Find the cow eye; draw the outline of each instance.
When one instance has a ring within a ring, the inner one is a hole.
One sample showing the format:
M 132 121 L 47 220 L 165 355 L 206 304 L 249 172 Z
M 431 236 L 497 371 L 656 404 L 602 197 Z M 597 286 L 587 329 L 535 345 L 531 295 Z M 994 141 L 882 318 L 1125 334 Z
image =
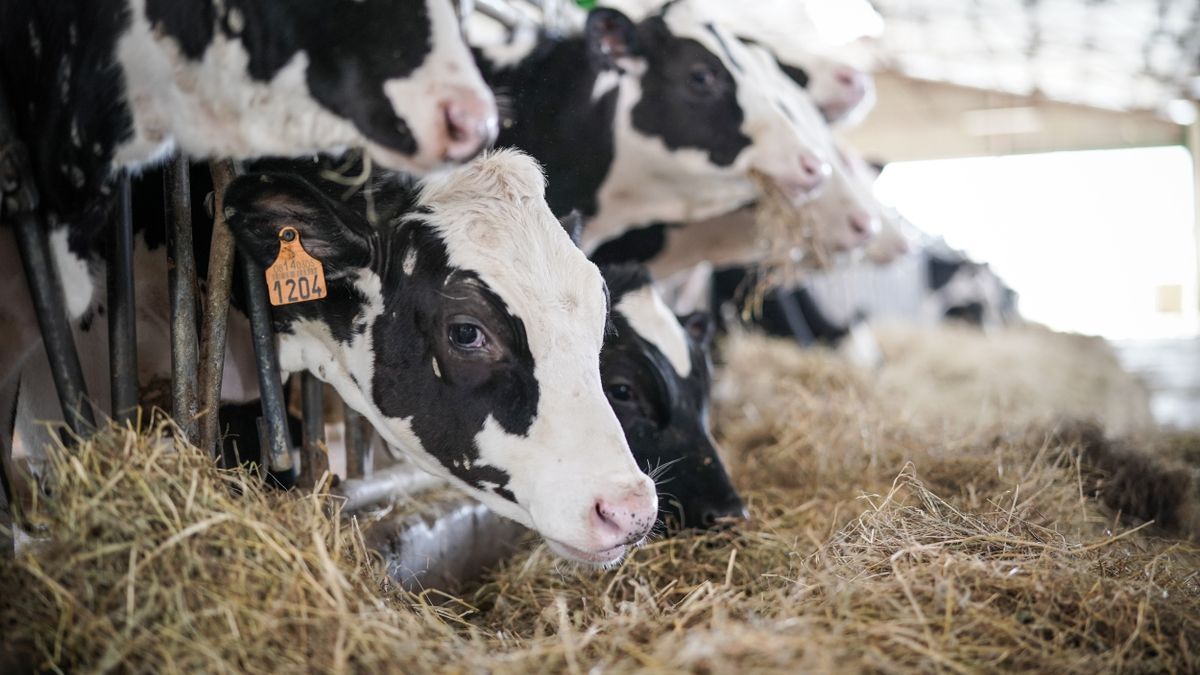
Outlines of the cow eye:
M 487 343 L 486 336 L 482 328 L 472 323 L 459 322 L 449 325 L 448 336 L 450 343 L 461 350 L 476 350 L 484 348 Z
M 689 80 L 691 85 L 696 89 L 705 91 L 710 90 L 716 85 L 717 79 L 716 74 L 710 66 L 703 64 L 696 64 L 692 68 L 689 74 Z
M 610 385 L 607 392 L 610 398 L 614 401 L 624 403 L 632 402 L 635 398 L 634 391 L 631 385 L 624 383 L 615 383 Z

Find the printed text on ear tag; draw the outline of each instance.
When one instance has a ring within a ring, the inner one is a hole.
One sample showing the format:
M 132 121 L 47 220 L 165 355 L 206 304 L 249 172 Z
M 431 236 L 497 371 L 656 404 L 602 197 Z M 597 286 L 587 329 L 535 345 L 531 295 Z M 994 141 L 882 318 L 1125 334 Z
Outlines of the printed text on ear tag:
M 273 306 L 277 306 L 322 299 L 327 295 L 323 266 L 321 262 L 307 253 L 302 245 L 299 232 L 294 227 L 286 226 L 279 233 L 280 248 L 277 258 L 265 271 L 265 275 L 270 302 Z

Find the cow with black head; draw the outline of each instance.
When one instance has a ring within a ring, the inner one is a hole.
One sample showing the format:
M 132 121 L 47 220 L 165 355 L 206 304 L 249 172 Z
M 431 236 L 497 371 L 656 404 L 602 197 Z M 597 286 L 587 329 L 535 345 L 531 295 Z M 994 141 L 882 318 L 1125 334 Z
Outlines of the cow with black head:
M 660 521 L 668 528 L 710 528 L 733 519 L 746 519 L 747 511 L 727 473 L 710 430 L 709 399 L 711 384 L 710 351 L 714 325 L 707 314 L 700 312 L 678 319 L 664 304 L 644 267 L 636 265 L 602 266 L 612 300 L 612 332 L 606 340 L 600 366 L 606 394 L 623 428 L 631 449 L 639 464 L 654 474 L 659 487 Z
M 607 325 L 608 301 L 602 276 L 573 243 L 544 202 L 544 178 L 531 158 L 502 150 L 449 174 L 427 179 L 418 190 L 362 190 L 375 200 L 376 223 L 369 222 L 360 203 L 340 203 L 295 174 L 255 174 L 236 179 L 225 194 L 226 214 L 240 246 L 265 267 L 277 258 L 282 227 L 295 227 L 306 250 L 325 264 L 328 297 L 324 300 L 276 307 L 273 312 L 282 370 L 314 372 L 371 422 L 383 439 L 430 472 L 445 477 L 499 513 L 541 532 L 556 552 L 583 562 L 610 564 L 650 531 L 658 509 L 653 484 L 637 467 L 600 383 L 599 359 Z
M 589 13 L 583 33 L 567 36 L 537 36 L 523 44 L 477 49 L 477 59 L 486 79 L 505 103 L 499 144 L 522 148 L 543 163 L 549 176 L 548 201 L 558 214 L 578 207 L 587 223 L 583 244 L 585 252 L 626 231 L 658 222 L 680 222 L 727 213 L 753 200 L 759 192 L 749 173 L 761 172 L 800 203 L 819 191 L 829 172 L 828 158 L 815 151 L 806 136 L 823 130 L 806 128 L 796 99 L 787 93 L 790 81 L 768 54 L 753 50 L 710 20 L 687 0 L 681 0 L 636 23 L 617 10 L 599 9 Z

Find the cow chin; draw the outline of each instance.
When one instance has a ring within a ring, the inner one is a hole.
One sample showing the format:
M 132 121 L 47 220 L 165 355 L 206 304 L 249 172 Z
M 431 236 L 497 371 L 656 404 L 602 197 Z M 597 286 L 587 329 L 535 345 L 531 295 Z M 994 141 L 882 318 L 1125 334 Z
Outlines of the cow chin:
M 365 149 L 368 155 L 373 162 L 388 170 L 422 176 L 441 170 L 446 170 L 454 166 L 442 160 L 437 153 L 421 152 L 413 154 L 408 154 L 394 150 L 374 142 L 366 142 Z
M 571 561 L 600 568 L 612 568 L 622 561 L 628 549 L 627 545 L 622 545 L 602 551 L 591 552 L 580 549 L 546 538 L 546 542 L 551 551 L 564 558 Z

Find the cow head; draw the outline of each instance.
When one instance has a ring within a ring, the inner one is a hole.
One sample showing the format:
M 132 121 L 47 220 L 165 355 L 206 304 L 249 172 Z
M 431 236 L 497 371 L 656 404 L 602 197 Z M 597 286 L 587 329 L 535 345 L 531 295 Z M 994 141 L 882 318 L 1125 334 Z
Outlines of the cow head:
M 638 469 L 600 383 L 599 358 L 607 323 L 607 299 L 603 278 L 570 239 L 544 201 L 544 179 L 535 162 L 520 153 L 505 150 L 429 180 L 374 228 L 359 212 L 329 198 L 302 179 L 286 174 L 249 175 L 233 182 L 226 195 L 227 215 L 240 244 L 265 266 L 277 257 L 279 228 L 289 224 L 299 231 L 304 249 L 325 263 L 328 298 L 275 308 L 274 317 L 280 336 L 280 361 L 285 370 L 307 369 L 335 387 L 346 402 L 369 419 L 387 443 L 409 454 L 423 468 L 452 481 L 499 513 L 539 531 L 562 556 L 592 563 L 611 563 L 650 531 L 658 508 L 652 481 Z
M 788 50 L 788 55 L 783 60 L 782 67 L 791 79 L 810 93 L 823 116 L 831 125 L 852 126 L 858 123 L 870 112 L 875 102 L 875 85 L 871 75 L 850 65 L 819 55 Z
M 603 266 L 602 270 L 612 295 L 614 331 L 606 340 L 600 366 L 606 394 L 623 427 L 635 459 L 647 470 L 657 475 L 664 523 L 687 527 L 710 527 L 727 518 L 745 518 L 746 510 L 723 465 L 709 429 L 709 395 L 711 387 L 709 353 L 713 326 L 707 314 L 699 313 L 678 320 L 664 305 L 644 268 L 636 265 Z
M 806 135 L 827 132 L 823 124 L 809 130 L 801 120 L 788 79 L 770 55 L 753 49 L 708 19 L 687 0 L 680 0 L 636 24 L 615 9 L 598 9 L 590 13 L 584 32 L 591 65 L 596 72 L 594 99 L 616 90 L 613 164 L 599 195 L 598 212 L 585 235 L 592 242 L 617 236 L 623 226 L 644 224 L 653 220 L 677 222 L 725 213 L 753 199 L 757 193 L 749 174 L 752 170 L 766 175 L 800 203 L 812 196 L 821 186 L 829 172 L 828 158 L 816 151 Z
M 497 108 L 465 45 L 451 0 L 360 0 L 356 2 L 306 2 L 231 0 L 131 0 L 131 26 L 118 42 L 117 56 L 125 75 L 133 117 L 134 139 L 118 152 L 117 161 L 136 159 L 142 147 L 174 138 L 188 154 L 248 157 L 265 155 L 294 156 L 351 146 L 364 147 L 384 167 L 419 173 L 470 159 L 496 138 Z

